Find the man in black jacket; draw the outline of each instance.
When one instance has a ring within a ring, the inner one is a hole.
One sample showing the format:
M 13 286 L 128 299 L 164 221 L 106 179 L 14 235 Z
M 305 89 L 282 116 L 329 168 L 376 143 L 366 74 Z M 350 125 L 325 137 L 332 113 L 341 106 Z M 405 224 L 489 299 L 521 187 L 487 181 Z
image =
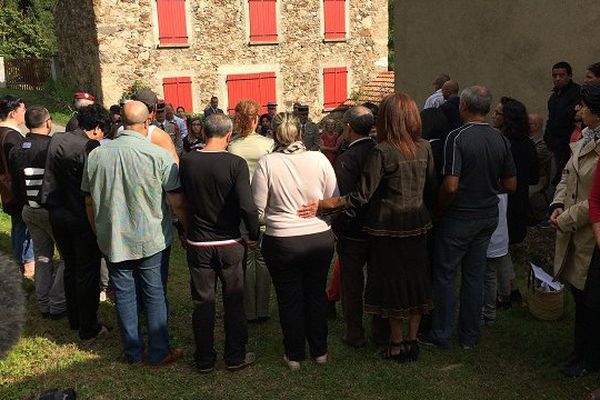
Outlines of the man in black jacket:
M 53 136 L 49 146 L 40 198 L 42 205 L 48 209 L 53 234 L 65 263 L 64 281 L 67 311 L 67 315 L 71 329 L 78 330 L 80 339 L 89 340 L 108 333 L 109 329 L 98 322 L 97 313 L 99 305 L 101 253 L 97 243 L 97 239 L 88 220 L 85 205 L 85 198 L 81 190 L 81 184 L 84 165 L 89 153 L 100 145 L 99 141 L 110 124 L 108 113 L 102 106 L 95 104 L 81 109 L 77 116 L 79 128 L 66 133 Z
M 27 109 L 25 116 L 25 124 L 30 131 L 20 146 L 13 147 L 9 155 L 9 168 L 12 178 L 12 190 L 18 202 L 22 207 L 22 217 L 30 232 L 33 240 L 36 267 L 35 280 L 35 291 L 40 311 L 45 318 L 58 319 L 64 317 L 65 311 L 65 302 L 63 278 L 64 266 L 61 262 L 54 266 L 53 259 L 55 245 L 47 209 L 41 208 L 40 191 L 44 174 L 48 147 L 51 139 L 49 135 L 52 128 L 52 121 L 47 108 L 33 106 Z
M 342 306 L 346 323 L 346 331 L 343 340 L 346 344 L 352 347 L 361 347 L 365 345 L 365 332 L 362 324 L 363 312 L 364 268 L 369 256 L 369 243 L 368 236 L 361 230 L 366 216 L 368 205 L 357 209 L 350 209 L 339 215 L 333 221 L 333 228 L 338 238 L 337 248 L 340 264 L 342 295 Z M 346 111 L 343 117 L 344 136 L 350 143 L 346 151 L 339 155 L 334 166 L 341 196 L 352 192 L 360 178 L 364 162 L 375 145 L 374 141 L 369 135 L 374 123 L 374 117 L 370 110 L 363 106 L 355 106 Z M 378 330 L 374 320 L 374 331 Z M 377 331 L 372 334 L 379 336 Z
M 552 68 L 552 77 L 554 85 L 553 92 L 548 101 L 548 119 L 544 136 L 544 139 L 549 148 L 553 152 L 556 169 L 556 174 L 552 182 L 555 186 L 560 180 L 564 166 L 570 157 L 570 146 L 569 148 L 570 136 L 574 129 L 575 107 L 580 101 L 580 86 L 572 81 L 572 66 L 568 63 L 563 61 L 555 64 Z

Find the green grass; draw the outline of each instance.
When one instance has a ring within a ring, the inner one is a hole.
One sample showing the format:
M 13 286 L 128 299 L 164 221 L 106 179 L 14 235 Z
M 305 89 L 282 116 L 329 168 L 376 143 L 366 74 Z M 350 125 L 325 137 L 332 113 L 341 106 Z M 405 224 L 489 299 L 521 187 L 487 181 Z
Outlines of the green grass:
M 73 112 L 69 105 L 44 91 L 34 91 L 0 88 L 0 96 L 8 94 L 14 95 L 23 99 L 28 106 L 34 105 L 46 107 L 49 111 L 53 119 L 53 121 L 60 125 L 65 126 L 71 117 Z
M 198 375 L 192 365 L 194 344 L 191 329 L 192 307 L 189 294 L 188 274 L 183 253 L 176 244 L 172 257 L 169 294 L 172 311 L 170 318 L 170 331 L 173 345 L 184 350 L 184 359 L 172 366 L 157 369 L 146 366 L 128 366 L 115 361 L 120 353 L 120 343 L 117 329 L 107 338 L 89 347 L 79 344 L 75 332 L 69 331 L 66 321 L 47 321 L 39 317 L 32 294 L 28 301 L 28 318 L 23 337 L 5 360 L 0 363 L 0 399 L 25 399 L 44 389 L 74 387 L 81 399 L 400 399 L 579 399 L 599 385 L 598 374 L 575 380 L 562 377 L 555 365 L 570 349 L 572 333 L 573 309 L 569 302 L 564 319 L 556 322 L 535 321 L 525 309 L 517 307 L 500 313 L 498 322 L 492 328 L 485 328 L 481 344 L 475 350 L 467 351 L 456 347 L 449 351 L 423 349 L 421 359 L 415 365 L 402 365 L 379 359 L 373 346 L 357 350 L 348 349 L 341 342 L 343 323 L 340 319 L 330 324 L 329 338 L 331 363 L 323 367 L 306 361 L 300 371 L 289 371 L 282 362 L 282 346 L 275 301 L 272 302 L 272 320 L 264 324 L 250 326 L 249 350 L 257 351 L 259 359 L 255 366 L 237 373 L 231 373 L 220 369 L 209 375 Z M 100 320 L 117 327 L 113 304 L 103 303 L 100 310 Z M 8 251 L 8 219 L 2 216 L 0 223 L 0 249 Z M 217 350 L 222 354 L 222 320 L 219 316 L 217 331 Z M 27 289 L 31 293 L 32 283 L 26 282 Z

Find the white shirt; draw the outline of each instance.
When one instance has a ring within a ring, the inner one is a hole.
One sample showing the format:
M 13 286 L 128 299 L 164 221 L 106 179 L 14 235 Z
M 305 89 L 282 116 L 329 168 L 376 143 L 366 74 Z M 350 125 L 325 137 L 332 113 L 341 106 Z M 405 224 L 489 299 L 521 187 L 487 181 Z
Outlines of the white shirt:
M 498 194 L 499 203 L 498 204 L 499 216 L 498 225 L 491 238 L 487 251 L 487 258 L 497 258 L 502 257 L 508 254 L 509 246 L 509 238 L 506 213 L 507 209 L 508 195 L 504 193 L 502 194 Z
M 318 218 L 301 219 L 297 214 L 298 209 L 308 201 L 329 198 L 339 194 L 335 173 L 330 162 L 323 153 L 312 151 L 305 151 L 300 153 L 288 154 L 277 152 L 265 155 L 259 161 L 252 179 L 252 192 L 254 201 L 266 227 L 265 233 L 270 236 L 287 237 L 314 234 L 330 230 L 328 222 Z
M 438 90 L 428 97 L 423 107 L 423 109 L 432 108 L 437 108 L 445 102 L 441 89 L 438 89 Z

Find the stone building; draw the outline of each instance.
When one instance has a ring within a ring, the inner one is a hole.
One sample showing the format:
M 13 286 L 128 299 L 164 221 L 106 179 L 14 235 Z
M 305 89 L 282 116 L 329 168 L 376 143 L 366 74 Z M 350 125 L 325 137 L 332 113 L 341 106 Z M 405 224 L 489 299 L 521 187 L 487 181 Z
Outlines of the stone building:
M 579 0 L 575 2 L 556 0 L 526 0 L 492 1 L 453 0 L 442 2 L 435 0 L 395 0 L 395 67 L 396 89 L 410 94 L 416 98 L 421 106 L 431 91 L 431 83 L 439 73 L 447 73 L 459 82 L 461 88 L 475 84 L 484 84 L 490 87 L 496 101 L 502 96 L 511 96 L 523 101 L 531 112 L 547 113 L 546 102 L 552 91 L 551 68 L 556 62 L 564 60 L 570 62 L 573 68 L 574 80 L 579 83 L 583 80 L 587 66 L 600 60 L 600 51 L 594 40 L 600 35 L 598 0 Z
M 124 89 L 137 80 L 146 83 L 176 106 L 184 105 L 187 111 L 201 112 L 214 94 L 219 98 L 221 108 L 231 110 L 239 99 L 249 97 L 262 102 L 277 101 L 280 109 L 289 109 L 295 100 L 310 105 L 313 118 L 340 104 L 381 71 L 387 70 L 388 16 L 387 0 L 60 0 L 56 10 L 57 31 L 60 45 L 59 55 L 63 77 L 79 88 L 93 92 L 108 105 L 118 101 Z

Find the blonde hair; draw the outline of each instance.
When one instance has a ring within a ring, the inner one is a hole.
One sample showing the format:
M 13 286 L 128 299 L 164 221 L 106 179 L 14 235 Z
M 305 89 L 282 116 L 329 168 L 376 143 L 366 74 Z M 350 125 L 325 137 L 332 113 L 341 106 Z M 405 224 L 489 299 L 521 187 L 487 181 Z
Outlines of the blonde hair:
M 272 124 L 274 135 L 274 140 L 278 146 L 287 146 L 302 139 L 298 127 L 298 120 L 291 112 L 279 112 L 273 119 Z

